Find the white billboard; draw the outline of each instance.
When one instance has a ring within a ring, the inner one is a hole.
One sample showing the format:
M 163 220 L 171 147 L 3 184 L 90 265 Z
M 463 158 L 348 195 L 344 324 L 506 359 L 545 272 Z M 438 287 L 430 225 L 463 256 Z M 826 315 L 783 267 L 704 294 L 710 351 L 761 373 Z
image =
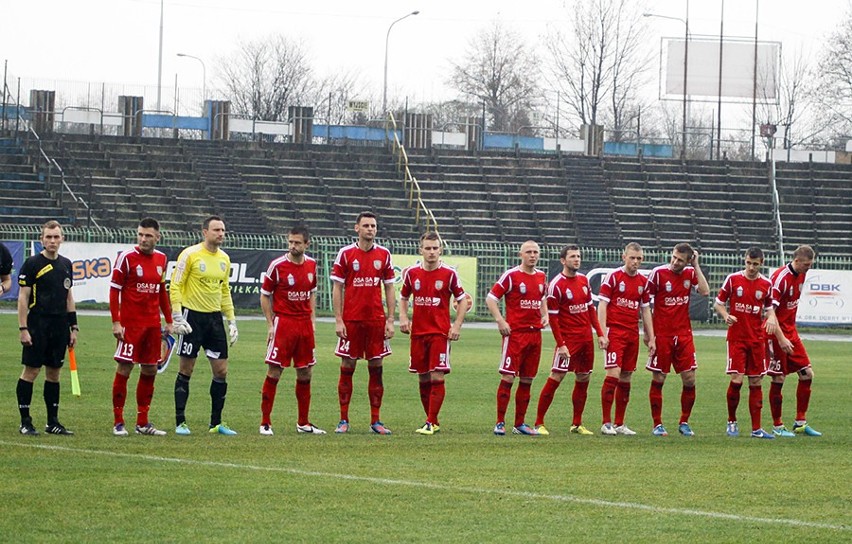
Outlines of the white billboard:
M 73 294 L 76 302 L 109 302 L 109 282 L 111 277 L 113 264 L 119 253 L 134 246 L 131 244 L 89 243 L 73 242 L 65 242 L 61 245 L 59 253 L 72 261 L 73 279 Z
M 797 311 L 797 323 L 815 325 L 852 325 L 852 271 L 812 270 L 808 271 Z
M 735 100 L 752 99 L 755 85 L 755 62 L 754 41 L 727 40 L 722 41 L 722 98 Z M 719 78 L 720 40 L 691 38 L 688 43 L 687 94 L 694 98 L 719 96 Z M 757 100 L 761 102 L 773 102 L 777 100 L 777 91 L 781 44 L 777 42 L 758 42 L 757 61 Z M 669 38 L 664 41 L 665 61 L 664 98 L 683 97 L 684 55 L 684 39 Z

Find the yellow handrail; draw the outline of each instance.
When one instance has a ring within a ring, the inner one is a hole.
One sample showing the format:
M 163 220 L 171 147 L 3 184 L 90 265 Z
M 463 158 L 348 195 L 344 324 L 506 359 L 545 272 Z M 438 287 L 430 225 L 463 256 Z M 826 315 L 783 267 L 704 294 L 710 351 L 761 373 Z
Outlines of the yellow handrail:
M 392 128 L 393 138 L 393 152 L 397 159 L 397 168 L 403 172 L 404 189 L 408 191 L 408 204 L 409 208 L 416 206 L 415 217 L 415 221 L 419 226 L 422 212 L 425 225 L 427 231 L 435 232 L 443 246 L 443 240 L 439 232 L 437 221 L 433 213 L 425 204 L 422 199 L 422 192 L 419 184 L 416 179 L 411 173 L 409 167 L 407 154 L 397 134 L 397 126 L 393 114 L 389 112 L 388 117 Z

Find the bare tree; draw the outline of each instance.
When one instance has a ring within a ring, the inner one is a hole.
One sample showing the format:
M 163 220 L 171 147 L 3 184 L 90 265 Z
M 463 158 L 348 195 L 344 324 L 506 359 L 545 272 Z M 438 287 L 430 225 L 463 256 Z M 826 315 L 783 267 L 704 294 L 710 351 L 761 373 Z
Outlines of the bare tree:
M 283 121 L 287 119 L 287 106 L 299 103 L 307 98 L 310 91 L 316 88 L 316 84 L 305 47 L 301 43 L 279 35 L 275 35 L 253 41 L 240 43 L 236 52 L 221 62 L 221 80 L 225 88 L 226 94 L 231 101 L 234 114 L 260 120 Z
M 607 123 L 618 137 L 634 124 L 639 110 L 641 89 L 647 82 L 646 70 L 649 65 L 651 50 L 646 44 L 647 29 L 641 14 L 645 3 L 626 0 L 578 0 L 573 3 L 572 24 L 569 29 L 553 31 L 547 43 L 553 60 L 555 77 L 553 82 L 561 97 L 580 123 L 590 125 Z
M 825 47 L 819 63 L 819 85 L 817 94 L 821 100 L 821 109 L 826 123 L 831 126 L 836 134 L 849 134 L 852 129 L 852 114 L 849 113 L 852 108 L 852 9 L 848 8 L 843 18 L 835 31 L 825 43 Z
M 315 120 L 325 122 L 329 124 L 345 124 L 354 122 L 358 124 L 364 124 L 365 120 L 363 116 L 347 110 L 348 100 L 368 100 L 368 90 L 358 74 L 351 70 L 336 72 L 316 82 L 316 84 L 307 91 L 303 101 L 304 105 L 313 105 L 315 109 L 314 116 Z
M 758 73 L 758 95 L 761 99 L 758 106 L 758 119 L 778 126 L 779 133 L 777 137 L 781 139 L 783 149 L 788 149 L 806 142 L 811 142 L 827 129 L 825 120 L 816 115 L 817 108 L 815 98 L 817 94 L 814 83 L 813 70 L 802 49 L 792 55 L 782 60 L 778 74 L 777 89 L 770 89 L 771 78 Z M 772 90 L 777 91 L 777 99 L 772 98 Z
M 537 58 L 516 32 L 505 28 L 499 21 L 495 21 L 490 28 L 481 31 L 471 39 L 464 59 L 458 63 L 452 62 L 453 70 L 448 83 L 460 92 L 484 104 L 491 123 L 490 128 L 495 131 L 515 132 L 529 124 L 529 112 L 532 101 L 538 94 L 539 64 Z

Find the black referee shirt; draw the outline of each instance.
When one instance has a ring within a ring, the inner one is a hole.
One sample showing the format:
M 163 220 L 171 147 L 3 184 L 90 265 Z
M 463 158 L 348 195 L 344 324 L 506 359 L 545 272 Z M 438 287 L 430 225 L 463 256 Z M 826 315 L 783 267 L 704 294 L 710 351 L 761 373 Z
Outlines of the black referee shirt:
M 11 254 L 8 248 L 4 244 L 0 243 L 0 276 L 12 274 L 11 273 L 13 266 L 13 259 Z
M 28 303 L 29 312 L 44 315 L 62 315 L 67 313 L 67 300 L 68 292 L 73 285 L 72 264 L 70 260 L 60 255 L 54 260 L 50 260 L 40 253 L 27 259 L 21 267 L 18 282 L 21 287 L 32 287 Z

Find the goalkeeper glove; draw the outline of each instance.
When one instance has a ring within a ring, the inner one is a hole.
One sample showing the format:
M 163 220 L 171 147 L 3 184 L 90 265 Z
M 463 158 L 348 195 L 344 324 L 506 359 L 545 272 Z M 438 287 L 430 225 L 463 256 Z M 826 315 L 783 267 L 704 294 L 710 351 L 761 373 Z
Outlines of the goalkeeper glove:
M 238 330 L 236 320 L 232 320 L 228 322 L 229 331 L 230 345 L 234 345 L 238 339 Z
M 172 327 L 173 333 L 179 335 L 187 335 L 192 332 L 192 328 L 180 312 L 175 312 L 172 316 L 173 320 Z

